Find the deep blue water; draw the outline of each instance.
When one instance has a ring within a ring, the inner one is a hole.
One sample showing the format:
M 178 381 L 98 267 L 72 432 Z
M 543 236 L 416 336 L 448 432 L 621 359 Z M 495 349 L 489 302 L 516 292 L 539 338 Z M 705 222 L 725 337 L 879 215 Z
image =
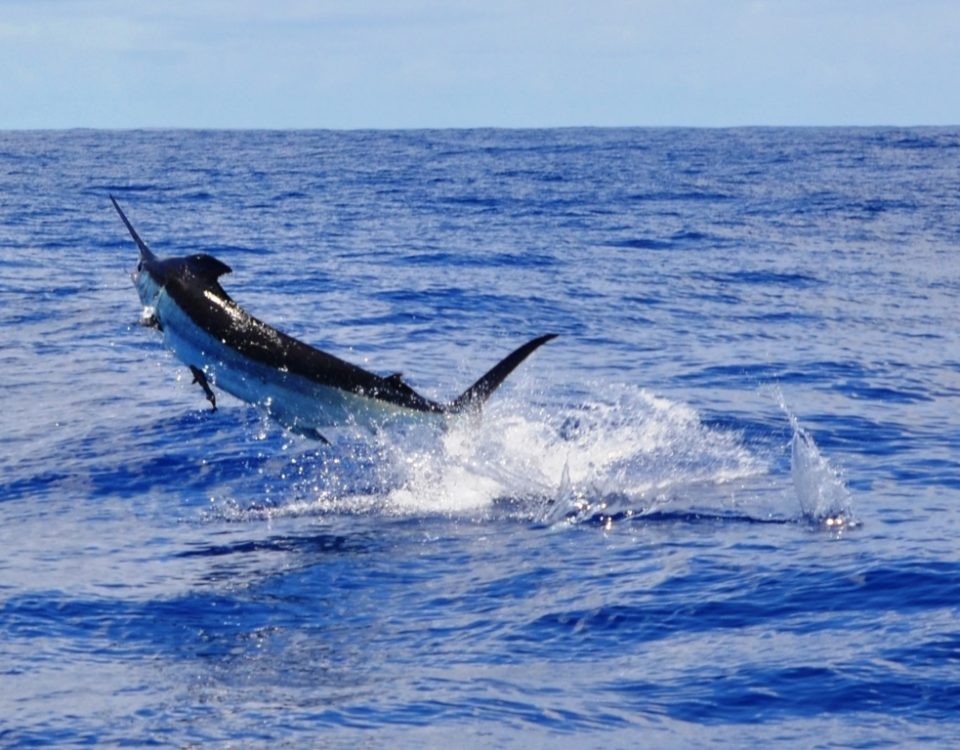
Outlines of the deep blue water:
M 5 132 L 0 139 L 0 746 L 345 747 L 949 747 L 960 741 L 960 129 L 578 130 L 534 131 L 308 132 Z M 543 332 L 562 334 L 523 365 L 490 401 L 481 420 L 453 424 L 448 431 L 337 432 L 330 447 L 287 433 L 225 394 L 215 414 L 154 331 L 137 325 L 140 307 L 129 277 L 136 251 L 107 199 L 112 192 L 158 255 L 210 252 L 234 267 L 223 285 L 249 311 L 288 332 L 382 374 L 398 372 L 425 395 L 447 401 L 518 343 Z

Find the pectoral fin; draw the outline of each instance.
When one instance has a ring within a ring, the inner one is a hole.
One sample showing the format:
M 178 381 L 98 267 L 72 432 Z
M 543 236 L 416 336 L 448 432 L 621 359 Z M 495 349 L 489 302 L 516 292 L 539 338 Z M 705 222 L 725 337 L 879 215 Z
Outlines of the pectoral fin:
M 193 375 L 193 383 L 199 383 L 212 407 L 212 412 L 217 410 L 215 395 L 211 388 L 204 372 L 200 369 L 190 364 L 189 368 Z

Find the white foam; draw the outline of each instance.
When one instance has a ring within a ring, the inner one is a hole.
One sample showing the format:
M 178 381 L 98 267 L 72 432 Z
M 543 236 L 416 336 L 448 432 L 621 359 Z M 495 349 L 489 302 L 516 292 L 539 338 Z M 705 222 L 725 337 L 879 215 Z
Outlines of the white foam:
M 300 454 L 283 502 L 254 508 L 227 507 L 224 514 L 233 519 L 328 513 L 382 513 L 398 515 L 449 514 L 473 517 L 506 514 L 545 523 L 572 522 L 615 513 L 644 513 L 682 497 L 687 502 L 717 503 L 720 497 L 708 488 L 766 473 L 767 465 L 744 446 L 738 433 L 705 426 L 694 408 L 632 386 L 590 388 L 594 395 L 573 404 L 538 405 L 530 394 L 499 395 L 479 416 L 455 420 L 445 431 L 429 425 L 411 425 L 404 429 L 334 441 L 333 446 Z
M 801 512 L 808 521 L 831 528 L 842 528 L 856 525 L 853 509 L 852 497 L 839 472 L 820 451 L 813 438 L 799 423 L 798 419 L 787 406 L 782 394 L 778 390 L 777 395 L 781 407 L 788 417 L 793 431 L 790 445 L 791 455 L 791 477 Z
M 569 406 L 531 408 L 521 399 L 499 399 L 479 418 L 453 423 L 448 431 L 418 444 L 408 433 L 398 440 L 386 435 L 384 454 L 393 476 L 384 503 L 395 512 L 458 513 L 482 511 L 502 501 L 535 509 L 531 514 L 546 521 L 603 510 L 614 497 L 620 506 L 639 508 L 651 502 L 652 495 L 673 486 L 723 482 L 761 472 L 761 464 L 741 444 L 736 435 L 705 427 L 694 409 L 636 388 L 607 389 L 609 397 Z

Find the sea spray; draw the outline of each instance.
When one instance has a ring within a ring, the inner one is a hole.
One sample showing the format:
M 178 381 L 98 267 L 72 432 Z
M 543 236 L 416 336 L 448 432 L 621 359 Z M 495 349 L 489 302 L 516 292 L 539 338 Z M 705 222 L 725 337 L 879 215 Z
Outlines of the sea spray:
M 770 487 L 770 460 L 764 451 L 745 443 L 740 431 L 712 426 L 691 406 L 633 386 L 594 385 L 573 403 L 546 405 L 529 393 L 513 392 L 490 404 L 482 414 L 451 422 L 445 430 L 413 425 L 376 434 L 348 432 L 336 436 L 333 445 L 320 447 L 301 436 L 284 434 L 282 458 L 262 463 L 264 496 L 258 500 L 214 502 L 226 516 L 234 519 L 324 514 L 447 515 L 472 519 L 511 518 L 547 526 L 604 522 L 610 519 L 671 516 L 787 521 L 798 516 L 790 507 L 793 493 Z M 838 503 L 805 499 L 819 492 L 824 499 L 831 490 L 828 481 L 813 479 L 830 469 L 814 470 L 816 446 L 800 443 L 792 481 L 806 481 L 802 518 L 827 518 Z
M 796 418 L 791 416 L 793 431 L 791 442 L 791 476 L 803 516 L 812 522 L 829 527 L 846 527 L 855 525 L 852 508 L 852 497 L 838 472 L 822 454 L 810 434 L 800 426 Z
M 797 417 L 788 407 L 779 388 L 776 392 L 780 406 L 789 419 L 792 430 L 790 445 L 791 464 L 790 473 L 802 516 L 812 523 L 829 528 L 843 529 L 858 525 L 853 512 L 851 494 L 842 479 L 839 472 L 821 452 L 810 433 L 801 426 Z
M 514 394 L 489 405 L 481 416 L 452 422 L 444 432 L 410 429 L 341 441 L 321 450 L 303 443 L 304 451 L 288 486 L 289 499 L 256 509 L 256 514 L 277 515 L 334 512 L 378 512 L 403 515 L 448 514 L 477 518 L 493 516 L 521 518 L 548 525 L 588 521 L 611 515 L 631 515 L 650 511 L 677 500 L 689 503 L 703 497 L 704 488 L 764 473 L 766 467 L 743 445 L 737 433 L 707 426 L 692 407 L 628 386 L 605 386 L 573 404 L 544 405 L 528 394 Z

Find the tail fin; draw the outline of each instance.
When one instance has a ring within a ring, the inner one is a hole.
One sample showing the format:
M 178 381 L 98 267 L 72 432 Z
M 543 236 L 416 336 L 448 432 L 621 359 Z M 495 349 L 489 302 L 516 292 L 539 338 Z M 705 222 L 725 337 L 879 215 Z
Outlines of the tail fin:
M 445 412 L 450 413 L 459 413 L 472 409 L 478 409 L 494 391 L 498 388 L 508 375 L 532 353 L 542 345 L 558 336 L 555 334 L 546 334 L 530 341 L 514 351 L 492 368 L 457 398 L 445 407 Z

